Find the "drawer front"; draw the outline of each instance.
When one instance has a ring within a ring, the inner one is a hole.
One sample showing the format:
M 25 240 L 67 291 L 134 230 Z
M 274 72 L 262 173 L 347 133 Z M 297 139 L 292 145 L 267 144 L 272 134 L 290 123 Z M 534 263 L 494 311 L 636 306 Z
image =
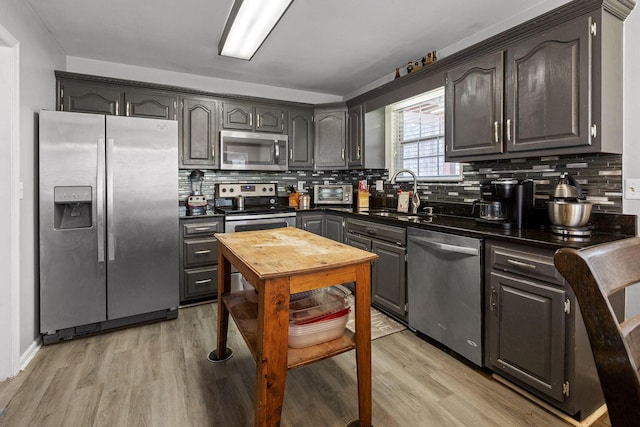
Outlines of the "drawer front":
M 183 230 L 184 236 L 193 236 L 209 234 L 223 232 L 223 224 L 221 220 L 217 221 L 201 222 L 187 223 L 183 224 Z
M 490 251 L 490 263 L 492 268 L 499 270 L 513 273 L 539 280 L 541 280 L 560 285 L 564 285 L 564 278 L 555 267 L 553 260 L 553 253 L 546 251 L 537 251 L 533 250 L 525 252 L 501 246 L 491 246 Z
M 216 238 L 206 238 L 204 239 L 190 239 L 184 241 L 184 266 L 187 267 L 210 264 L 217 264 L 218 256 L 218 243 Z
M 349 219 L 347 222 L 347 232 L 354 233 L 402 245 L 402 246 L 406 245 L 406 230 L 405 228 L 390 226 L 373 222 Z
M 186 300 L 215 295 L 217 292 L 217 266 L 185 270 L 184 275 L 185 291 L 184 300 Z

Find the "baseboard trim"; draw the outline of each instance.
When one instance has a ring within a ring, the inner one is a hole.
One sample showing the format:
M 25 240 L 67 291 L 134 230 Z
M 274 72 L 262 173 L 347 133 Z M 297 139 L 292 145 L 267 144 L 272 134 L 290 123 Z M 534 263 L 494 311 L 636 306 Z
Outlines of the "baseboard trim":
M 31 361 L 35 356 L 42 345 L 42 341 L 40 337 L 36 338 L 32 343 L 27 349 L 20 357 L 20 371 L 24 370 Z
M 492 378 L 526 398 L 534 402 L 549 412 L 561 419 L 565 422 L 577 427 L 589 427 L 603 415 L 608 411 L 605 403 L 597 409 L 591 414 L 581 421 L 579 421 L 573 418 L 547 403 L 517 386 L 506 379 L 494 373 L 492 374 Z

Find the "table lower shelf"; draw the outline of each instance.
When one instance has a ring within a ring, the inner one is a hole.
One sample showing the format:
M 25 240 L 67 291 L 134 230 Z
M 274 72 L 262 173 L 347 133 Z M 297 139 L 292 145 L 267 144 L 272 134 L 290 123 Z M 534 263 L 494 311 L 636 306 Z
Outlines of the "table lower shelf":
M 223 295 L 223 302 L 227 308 L 241 333 L 255 361 L 256 360 L 257 342 L 257 323 L 258 305 L 247 300 L 245 296 L 245 292 L 236 292 Z M 311 363 L 337 355 L 355 348 L 356 347 L 353 333 L 345 328 L 345 334 L 334 340 L 303 348 L 296 349 L 292 348 L 288 348 L 288 369 L 298 368 Z

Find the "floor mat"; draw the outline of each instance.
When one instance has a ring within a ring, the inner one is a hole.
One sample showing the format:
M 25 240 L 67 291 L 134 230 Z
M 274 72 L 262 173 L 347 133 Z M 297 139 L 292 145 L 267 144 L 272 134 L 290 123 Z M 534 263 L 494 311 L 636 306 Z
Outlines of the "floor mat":
M 404 330 L 405 326 L 379 311 L 371 306 L 371 338 L 372 340 Z M 346 327 L 353 332 L 355 332 L 355 303 L 354 298 L 352 295 L 348 297 L 350 300 L 350 306 L 352 307 Z

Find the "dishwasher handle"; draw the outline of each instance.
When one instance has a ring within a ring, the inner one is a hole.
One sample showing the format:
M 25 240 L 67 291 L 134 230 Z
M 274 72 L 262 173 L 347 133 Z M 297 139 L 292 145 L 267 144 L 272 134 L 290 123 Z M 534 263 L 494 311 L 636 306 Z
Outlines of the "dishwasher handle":
M 453 245 L 442 243 L 436 242 L 423 238 L 412 236 L 408 238 L 410 241 L 414 241 L 419 244 L 421 244 L 432 247 L 443 252 L 449 252 L 462 254 L 467 255 L 475 256 L 479 256 L 480 252 L 479 249 L 462 246 Z

